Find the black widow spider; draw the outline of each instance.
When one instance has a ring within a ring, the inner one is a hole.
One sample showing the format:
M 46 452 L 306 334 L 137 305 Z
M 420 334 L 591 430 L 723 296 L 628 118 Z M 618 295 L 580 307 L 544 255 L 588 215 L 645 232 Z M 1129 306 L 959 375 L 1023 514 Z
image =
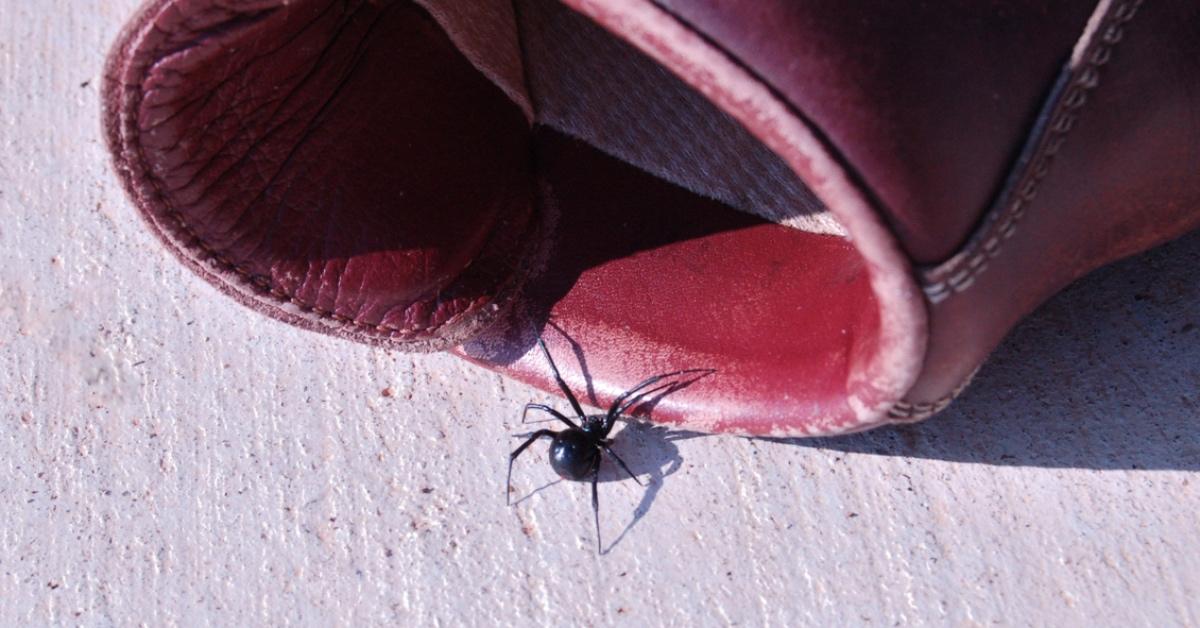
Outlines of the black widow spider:
M 543 340 L 539 336 L 537 342 L 549 365 L 557 384 L 568 400 L 580 423 L 576 423 L 550 406 L 534 403 L 526 404 L 522 414 L 522 423 L 530 409 L 546 412 L 566 425 L 567 429 L 556 431 L 545 429 L 536 431 L 510 455 L 506 488 L 506 502 L 511 505 L 511 479 L 513 463 L 527 448 L 540 438 L 551 437 L 550 464 L 561 478 L 580 481 L 590 477 L 592 486 L 592 502 L 595 519 L 598 552 L 603 553 L 601 542 L 598 505 L 598 482 L 600 465 L 603 454 L 611 456 L 625 473 L 641 486 L 642 484 L 625 463 L 610 447 L 614 441 L 607 438 L 617 419 L 640 401 L 648 387 L 666 378 L 687 373 L 712 372 L 707 369 L 690 369 L 661 374 L 648 378 L 616 397 L 606 413 L 601 415 L 585 415 L 580 403 L 562 378 Z

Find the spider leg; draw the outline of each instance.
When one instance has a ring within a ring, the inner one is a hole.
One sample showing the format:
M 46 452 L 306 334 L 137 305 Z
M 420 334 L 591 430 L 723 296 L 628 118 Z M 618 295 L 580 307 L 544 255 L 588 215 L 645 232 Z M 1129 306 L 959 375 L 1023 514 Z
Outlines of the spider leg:
M 693 373 L 708 373 L 715 372 L 711 369 L 685 369 L 652 376 L 641 382 L 617 396 L 614 400 L 605 416 L 605 426 L 606 430 L 610 429 L 615 421 L 628 406 L 622 407 L 624 403 L 643 389 L 669 377 Z
M 579 419 L 583 420 L 586 416 L 579 402 L 574 395 L 563 379 L 548 350 L 542 338 L 538 336 L 538 343 L 553 373 L 555 379 L 558 385 L 567 398 L 573 410 L 576 412 Z
M 531 435 L 526 441 L 510 454 L 510 458 L 506 483 L 506 504 L 511 505 L 511 475 L 514 461 L 519 455 L 538 439 L 546 436 L 553 437 L 556 433 L 551 430 L 539 430 Z
M 628 411 L 640 403 L 647 397 L 656 393 L 665 391 L 669 395 L 679 384 L 679 382 L 672 382 L 646 389 L 631 397 L 617 411 L 614 415 L 614 418 L 625 416 Z
M 550 414 L 555 418 L 561 421 L 573 429 L 579 429 L 579 427 L 569 419 L 553 408 L 542 404 L 530 403 L 526 405 L 522 414 L 522 424 L 526 423 L 526 416 L 529 410 L 534 409 L 543 411 Z
M 671 374 L 664 374 L 662 375 L 656 375 L 646 379 L 620 394 L 615 398 L 608 411 L 607 415 L 614 415 L 619 407 L 630 397 L 638 391 L 659 381 Z
M 632 472 L 620 457 L 606 445 L 601 445 L 603 451 L 613 458 L 624 472 L 640 486 L 644 486 L 642 482 Z
M 594 513 L 596 532 L 598 554 L 603 554 L 600 532 L 598 497 L 598 487 L 599 467 L 598 461 L 592 477 L 592 502 Z

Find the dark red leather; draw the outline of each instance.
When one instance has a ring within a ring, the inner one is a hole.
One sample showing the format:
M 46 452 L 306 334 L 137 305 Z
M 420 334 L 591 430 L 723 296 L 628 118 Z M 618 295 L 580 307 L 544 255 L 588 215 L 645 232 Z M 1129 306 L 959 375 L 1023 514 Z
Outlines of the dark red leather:
M 313 328 L 411 347 L 445 346 L 468 335 L 509 284 L 529 245 L 535 225 L 528 167 L 528 125 L 517 106 L 464 59 L 439 26 L 423 10 L 409 3 L 339 2 L 218 2 L 180 0 L 152 2 L 127 30 L 110 60 L 106 123 L 118 170 L 154 228 L 182 259 L 219 286 L 263 312 Z
M 1144 3 L 1134 11 L 1135 3 L 1118 3 L 1114 14 L 1124 5 L 1128 20 L 1111 17 L 1100 24 L 1096 41 L 1080 55 L 1085 61 L 1077 77 L 1064 88 L 1063 100 L 1070 100 L 1072 90 L 1079 95 L 1077 108 L 1061 105 L 1046 123 L 1067 122 L 1060 133 L 1047 132 L 1062 143 L 1056 154 L 1040 151 L 1045 171 L 1033 197 L 998 254 L 971 286 L 933 306 L 929 355 L 922 376 L 908 397 L 927 402 L 943 396 L 970 375 L 1019 320 L 1071 281 L 1104 264 L 1138 252 L 1200 226 L 1200 64 L 1200 5 L 1184 1 Z
M 657 0 L 660 4 L 706 35 L 777 90 L 827 138 L 831 148 L 861 180 L 890 221 L 903 245 L 917 263 L 937 263 L 949 257 L 964 241 L 1000 187 L 1048 91 L 1084 27 L 1095 3 L 1087 0 L 1025 0 L 998 2 L 963 0 L 918 3 L 871 0 Z
M 651 374 L 685 368 L 715 369 L 687 387 L 650 399 L 654 418 L 708 430 L 779 435 L 835 434 L 924 417 L 943 409 L 1015 322 L 1060 288 L 1095 267 L 1200 225 L 1200 6 L 1184 1 L 1103 0 L 905 3 L 869 1 L 701 0 L 446 0 L 333 2 L 329 0 L 156 0 L 136 16 L 110 56 L 104 114 L 118 173 L 151 226 L 187 265 L 244 303 L 287 322 L 353 339 L 414 349 L 444 348 L 548 389 L 554 389 L 533 342 L 535 329 L 547 339 L 568 380 L 597 405 Z

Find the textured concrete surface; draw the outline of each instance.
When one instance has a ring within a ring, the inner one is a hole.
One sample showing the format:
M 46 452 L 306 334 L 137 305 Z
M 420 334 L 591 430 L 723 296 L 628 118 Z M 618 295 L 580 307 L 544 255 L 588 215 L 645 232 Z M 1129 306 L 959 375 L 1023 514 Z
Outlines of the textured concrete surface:
M 99 132 L 97 87 L 103 54 L 136 3 L 132 0 L 0 0 L 0 532 L 0 624 L 130 625 L 436 623 L 751 625 L 1183 625 L 1200 623 L 1200 289 L 1200 234 L 1099 272 L 1054 300 L 1017 330 L 954 409 L 921 426 L 816 442 L 771 442 L 670 433 L 638 425 L 625 429 L 619 450 L 650 485 L 611 480 L 600 487 L 607 556 L 596 556 L 587 486 L 552 482 L 542 449 L 518 466 L 514 481 L 524 501 L 505 508 L 502 478 L 521 403 L 549 398 L 448 356 L 387 353 L 296 331 L 238 308 L 167 257 L 141 225 L 113 179 Z

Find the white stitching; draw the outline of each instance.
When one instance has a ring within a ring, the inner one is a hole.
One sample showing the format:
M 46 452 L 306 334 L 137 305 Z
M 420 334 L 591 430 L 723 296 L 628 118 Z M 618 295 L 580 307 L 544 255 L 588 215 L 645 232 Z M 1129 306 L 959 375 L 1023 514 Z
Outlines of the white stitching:
M 987 264 L 976 264 L 978 247 L 982 246 L 989 258 L 996 258 L 1001 252 L 1001 245 L 1015 234 L 1018 221 L 1024 216 L 1028 204 L 1036 195 L 1067 135 L 1075 126 L 1078 111 L 1088 103 L 1088 92 L 1098 87 L 1100 77 L 1099 68 L 1111 59 L 1113 47 L 1123 39 L 1125 26 L 1136 14 L 1143 0 L 1127 0 L 1112 10 L 1107 18 L 1110 22 L 1089 57 L 1087 65 L 1077 69 L 1065 94 L 1061 96 L 1057 107 L 1061 108 L 1054 118 L 1034 158 L 1027 167 L 1017 193 L 992 220 L 986 221 L 981 233 L 969 241 L 968 247 L 962 254 L 956 255 L 947 263 L 924 272 L 922 289 L 931 303 L 936 304 L 972 285 L 975 278 L 987 268 Z M 946 279 L 931 281 L 932 277 L 947 277 Z
M 940 412 L 949 406 L 968 386 L 978 372 L 978 368 L 973 371 L 949 394 L 931 402 L 913 402 L 899 401 L 888 412 L 889 418 L 904 422 L 922 420 Z

